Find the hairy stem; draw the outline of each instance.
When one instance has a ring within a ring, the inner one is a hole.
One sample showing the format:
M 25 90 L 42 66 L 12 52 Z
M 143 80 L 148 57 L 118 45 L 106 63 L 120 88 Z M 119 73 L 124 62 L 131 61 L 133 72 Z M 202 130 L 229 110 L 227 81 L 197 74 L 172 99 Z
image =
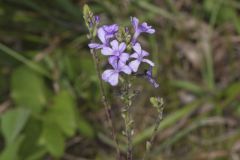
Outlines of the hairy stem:
M 100 68 L 99 59 L 97 55 L 95 50 L 93 49 L 91 49 L 91 53 L 93 57 L 94 62 L 98 77 L 99 85 L 100 86 L 101 98 L 103 104 L 105 108 L 105 112 L 107 119 L 108 123 L 108 127 L 109 127 L 111 131 L 111 135 L 115 143 L 117 155 L 117 160 L 120 160 L 120 149 L 118 141 L 116 136 L 116 132 L 114 126 L 113 127 L 112 112 L 111 114 L 112 109 L 111 106 L 106 97 L 106 93 L 104 88 L 103 83 L 101 76 Z
M 131 84 L 129 82 L 126 84 L 126 88 L 124 89 L 126 93 L 125 93 L 126 95 L 124 97 L 125 106 L 124 107 L 122 113 L 124 121 L 125 127 L 124 135 L 126 136 L 127 140 L 127 160 L 132 160 L 132 149 L 133 151 L 132 143 L 133 127 L 133 121 L 131 111 L 132 98 L 130 94 L 130 90 Z
M 155 126 L 153 132 L 149 141 L 147 141 L 146 148 L 146 150 L 143 156 L 143 159 L 141 160 L 146 160 L 148 158 L 149 152 L 150 152 L 153 145 L 153 143 L 155 139 L 158 132 L 158 130 L 160 123 L 163 118 L 162 113 L 163 115 L 163 107 L 161 107 L 158 115 L 155 121 Z

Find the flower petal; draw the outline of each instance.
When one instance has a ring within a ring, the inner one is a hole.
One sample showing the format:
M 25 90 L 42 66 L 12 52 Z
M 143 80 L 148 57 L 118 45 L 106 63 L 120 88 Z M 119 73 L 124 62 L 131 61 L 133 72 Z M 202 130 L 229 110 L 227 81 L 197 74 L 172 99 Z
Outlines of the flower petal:
M 123 53 L 119 56 L 120 60 L 120 61 L 125 62 L 129 59 L 129 54 L 127 53 Z
M 116 33 L 118 30 L 118 25 L 117 24 L 114 24 L 110 25 L 105 25 L 103 26 L 104 32 L 105 30 L 108 34 L 112 34 L 112 35 Z
M 142 49 L 141 50 L 141 45 L 138 43 L 136 43 L 133 47 L 133 48 L 137 53 L 141 53 Z
M 105 37 L 106 35 L 106 34 L 103 28 L 101 26 L 98 30 L 98 37 L 104 45 L 105 43 L 106 45 L 106 41 L 107 42 Z
M 113 55 L 113 50 L 109 47 L 103 47 L 101 51 L 102 54 L 105 55 Z
M 140 33 L 139 29 L 137 29 L 134 34 L 131 41 L 132 45 L 135 45 L 137 41 L 137 39 L 140 34 Z
M 88 47 L 92 49 L 99 49 L 103 47 L 103 45 L 96 43 L 92 43 L 88 44 Z
M 108 81 L 109 77 L 114 73 L 114 70 L 110 69 L 109 70 L 105 70 L 102 74 L 102 78 L 104 81 Z
M 112 42 L 110 43 L 112 47 L 113 50 L 118 50 L 119 45 L 118 47 L 118 41 L 116 40 L 112 40 L 114 41 L 110 41 Z
M 150 33 L 151 34 L 155 33 L 155 29 L 152 28 L 152 26 L 150 26 L 145 22 L 143 23 L 139 26 L 139 30 L 142 32 Z
M 120 71 L 121 71 L 127 74 L 131 74 L 132 71 L 130 67 L 126 65 L 125 65 L 121 67 Z
M 151 61 L 147 59 L 143 59 L 142 62 L 148 63 L 149 65 L 154 66 L 154 63 Z
M 150 34 L 151 34 L 155 33 L 155 29 L 151 29 L 153 28 L 149 29 L 146 31 L 146 32 Z
M 118 52 L 122 52 L 126 49 L 126 45 L 123 41 L 119 46 L 118 50 L 120 51 Z
M 131 17 L 131 21 L 133 26 L 135 30 L 136 31 L 138 27 L 139 21 L 136 17 Z
M 108 79 L 108 81 L 112 86 L 116 86 L 118 83 L 119 73 L 118 72 L 114 72 Z
M 143 50 L 142 51 L 141 53 L 143 57 L 144 57 L 149 55 L 149 53 Z
M 117 56 L 111 56 L 108 58 L 108 62 L 114 67 L 112 68 L 117 68 L 117 63 L 119 59 Z
M 108 60 L 109 62 L 115 70 L 118 68 L 118 62 L 119 58 L 116 56 L 110 56 Z
M 136 60 L 139 56 L 136 52 L 130 55 L 131 58 L 136 58 Z
M 131 68 L 127 65 L 126 64 L 126 63 L 119 61 L 118 66 L 118 70 L 127 74 L 131 74 L 132 70 L 131 72 Z
M 131 61 L 129 64 L 129 67 L 133 70 L 131 71 L 137 72 L 138 68 L 139 68 L 140 62 L 139 60 L 133 60 L 135 61 Z

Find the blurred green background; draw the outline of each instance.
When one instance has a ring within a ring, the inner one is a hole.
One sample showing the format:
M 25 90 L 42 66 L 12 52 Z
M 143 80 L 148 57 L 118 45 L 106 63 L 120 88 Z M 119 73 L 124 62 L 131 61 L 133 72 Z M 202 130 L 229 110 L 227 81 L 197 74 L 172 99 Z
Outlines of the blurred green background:
M 159 88 L 155 89 L 144 80 L 139 80 L 135 87 L 144 92 L 138 95 L 134 104 L 135 133 L 134 138 L 134 158 L 140 159 L 145 147 L 145 141 L 150 137 L 155 116 L 155 111 L 151 106 L 148 99 L 152 96 L 162 96 L 165 101 L 164 118 L 160 125 L 159 133 L 151 153 L 151 160 L 216 160 L 240 160 L 240 29 L 240 0 L 96 0 L 1 0 L 0 5 L 0 144 L 0 160 L 110 160 L 115 158 L 115 152 L 109 131 L 107 129 L 103 106 L 100 101 L 97 77 L 88 47 L 87 30 L 82 19 L 82 6 L 87 2 L 96 14 L 100 15 L 102 24 L 116 23 L 130 25 L 130 16 L 136 16 L 142 21 L 146 21 L 156 29 L 156 34 L 152 36 L 141 36 L 140 41 L 146 49 L 151 53 L 151 57 L 156 64 L 155 74 L 160 84 Z M 116 90 L 106 85 L 112 103 L 114 124 L 118 131 L 118 135 L 124 155 L 125 141 L 121 133 L 123 123 L 120 114 L 121 104 Z

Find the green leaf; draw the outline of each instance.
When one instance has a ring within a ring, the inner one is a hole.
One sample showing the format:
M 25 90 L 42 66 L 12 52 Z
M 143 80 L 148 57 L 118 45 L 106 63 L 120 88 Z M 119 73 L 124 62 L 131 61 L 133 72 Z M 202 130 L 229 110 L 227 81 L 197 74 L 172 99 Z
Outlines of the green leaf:
M 197 84 L 187 81 L 177 80 L 173 80 L 175 81 L 171 81 L 171 84 L 176 87 L 179 88 L 187 90 L 197 94 L 205 93 L 204 92 L 206 89 L 204 87 L 200 86 Z
M 25 160 L 41 160 L 44 158 L 42 158 L 45 154 L 46 156 L 47 151 L 46 148 L 43 148 L 39 149 L 29 157 Z
M 55 96 L 53 100 L 53 104 L 50 108 L 46 116 L 46 121 L 57 125 L 65 135 L 70 136 L 72 136 L 75 132 L 77 127 L 76 120 L 75 109 L 76 105 L 74 99 L 71 94 L 67 91 L 62 91 Z
M 94 131 L 94 130 L 89 122 L 82 118 L 79 118 L 78 125 L 79 132 L 83 134 L 83 135 L 87 137 L 92 138 L 95 136 Z
M 24 135 L 24 137 L 23 141 L 19 150 L 19 154 L 21 158 L 25 160 L 33 156 L 37 155 L 41 156 L 39 154 L 43 152 L 40 151 L 44 148 L 39 145 L 39 139 L 41 135 L 42 127 L 42 121 L 38 120 L 33 117 L 30 117 L 23 131 Z M 42 159 L 40 158 L 42 157 L 38 158 L 39 159 Z
M 7 112 L 3 115 L 1 119 L 2 125 L 1 124 L 3 135 L 6 141 L 6 144 L 9 145 L 14 143 L 15 145 L 15 141 L 17 137 L 24 127 L 27 121 L 30 114 L 30 111 L 25 109 L 19 108 L 17 109 L 11 110 Z
M 25 67 L 18 67 L 13 73 L 11 79 L 11 95 L 14 101 L 18 106 L 31 109 L 32 111 L 39 112 L 46 103 L 45 88 L 43 80 L 43 78 L 31 70 Z
M 17 138 L 14 142 L 14 144 L 6 146 L 4 150 L 1 154 L 0 156 L 0 160 L 19 160 L 18 153 L 18 151 L 20 147 L 21 143 L 23 139 L 23 136 L 21 136 Z
M 65 147 L 64 141 L 64 137 L 61 132 L 61 131 L 58 126 L 57 126 L 53 124 L 45 123 L 43 130 L 42 137 L 43 144 L 44 144 L 49 152 L 55 157 L 60 157 L 64 152 L 64 145 Z

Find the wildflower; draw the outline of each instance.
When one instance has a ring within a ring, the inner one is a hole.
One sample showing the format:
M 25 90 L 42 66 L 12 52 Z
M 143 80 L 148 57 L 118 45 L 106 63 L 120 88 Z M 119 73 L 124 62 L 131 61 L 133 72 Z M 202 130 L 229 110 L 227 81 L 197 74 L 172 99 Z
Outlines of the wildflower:
M 90 18 L 89 23 L 89 28 L 91 28 L 92 30 L 93 27 L 98 25 L 100 21 L 100 17 L 98 16 L 92 16 L 92 18 Z
M 141 62 L 143 62 L 147 63 L 151 66 L 154 66 L 154 63 L 153 62 L 149 60 L 144 58 L 145 57 L 149 55 L 149 53 L 141 49 L 141 47 L 139 43 L 136 43 L 133 47 L 133 48 L 135 52 L 129 57 L 134 58 L 136 59 L 134 60 L 129 63 L 129 67 L 131 68 L 133 72 L 137 72 L 138 69 Z
M 111 84 L 112 86 L 116 86 L 118 83 L 119 76 L 120 72 L 123 72 L 127 74 L 131 74 L 131 69 L 124 63 L 120 61 L 118 62 L 114 61 L 110 61 L 109 59 L 109 63 L 112 65 L 113 69 L 109 69 L 104 71 L 102 75 L 102 79 L 107 82 Z
M 91 43 L 87 46 L 89 46 L 89 48 L 96 49 L 100 49 L 106 46 L 109 46 L 109 43 L 110 39 L 114 37 L 118 30 L 118 28 L 117 24 L 112 24 L 114 25 L 105 25 L 99 28 L 97 32 L 98 37 L 102 43 L 103 44 L 97 43 Z
M 119 44 L 117 40 L 113 40 L 110 44 L 111 44 L 111 48 L 109 47 L 103 47 L 103 50 L 102 48 L 101 52 L 103 55 L 107 55 L 110 56 L 109 59 L 109 61 L 120 61 L 124 63 L 127 63 L 125 62 L 129 59 L 129 55 L 128 53 L 124 53 L 124 52 L 126 48 L 126 44 L 123 42 Z
M 118 31 L 118 27 L 119 28 L 117 24 L 113 24 L 111 25 L 105 25 L 102 27 L 105 33 L 105 38 L 108 39 L 113 38 Z
M 139 25 L 139 20 L 135 17 L 131 17 L 131 21 L 135 32 L 132 39 L 132 44 L 135 44 L 137 39 L 139 35 L 143 32 L 151 34 L 155 33 L 155 29 L 152 28 L 152 26 L 150 26 L 145 22 L 143 22 L 143 23 Z
M 100 21 L 100 17 L 98 16 L 94 16 L 95 23 L 98 24 L 99 24 Z
M 142 77 L 146 78 L 155 88 L 159 86 L 156 81 L 152 77 L 151 69 L 155 65 L 151 60 L 144 58 L 150 54 L 142 49 L 140 45 L 137 41 L 138 36 L 142 33 L 147 33 L 151 34 L 155 33 L 155 30 L 145 22 L 139 24 L 139 20 L 135 17 L 131 17 L 132 25 L 134 29 L 133 37 L 130 33 L 128 27 L 124 27 L 120 28 L 117 24 L 108 25 L 104 25 L 98 28 L 98 23 L 99 25 L 100 20 L 99 16 L 94 16 L 93 14 L 89 14 L 89 16 L 85 16 L 85 20 L 88 26 L 92 27 L 93 35 L 97 35 L 101 43 L 91 43 L 87 46 L 92 49 L 101 49 L 102 55 L 108 56 L 108 61 L 112 68 L 105 70 L 102 74 L 102 79 L 107 82 L 114 86 L 118 84 L 119 77 L 121 72 L 128 74 L 130 74 L 133 72 L 137 72 L 139 67 L 142 62 L 150 64 L 150 70 L 142 73 Z M 133 49 L 133 53 L 130 55 L 125 51 L 128 45 L 129 50 Z M 133 58 L 133 60 L 129 61 L 129 58 Z M 85 9 L 86 14 L 89 12 Z

